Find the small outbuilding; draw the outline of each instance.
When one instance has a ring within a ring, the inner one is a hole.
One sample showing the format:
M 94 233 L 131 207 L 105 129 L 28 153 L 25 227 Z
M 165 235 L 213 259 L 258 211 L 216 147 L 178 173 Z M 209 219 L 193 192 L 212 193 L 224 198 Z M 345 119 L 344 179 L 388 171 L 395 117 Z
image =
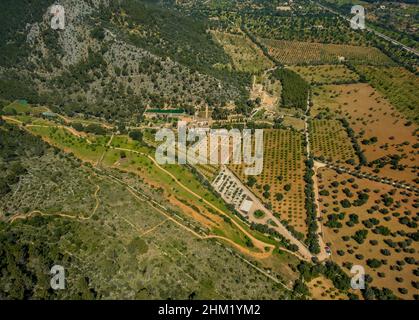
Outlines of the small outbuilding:
M 246 199 L 241 203 L 240 208 L 240 210 L 246 213 L 248 213 L 250 210 L 253 204 L 253 201 L 248 199 Z

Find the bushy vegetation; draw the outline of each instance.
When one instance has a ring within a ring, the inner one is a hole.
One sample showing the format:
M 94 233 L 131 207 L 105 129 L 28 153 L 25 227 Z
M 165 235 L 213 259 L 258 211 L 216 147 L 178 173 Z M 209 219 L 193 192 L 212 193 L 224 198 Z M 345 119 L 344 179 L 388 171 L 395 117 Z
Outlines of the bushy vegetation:
M 309 158 L 311 159 L 306 160 L 306 172 L 304 176 L 305 186 L 305 197 L 306 195 L 305 205 L 307 216 L 306 222 L 308 230 L 306 244 L 307 242 L 310 252 L 317 254 L 321 251 L 320 250 L 319 242 L 317 233 L 318 229 L 317 222 L 317 213 L 315 201 L 315 196 L 313 187 L 314 183 L 312 177 L 314 175 L 313 164 L 313 159 Z
M 355 136 L 354 130 L 351 128 L 349 123 L 346 119 L 342 118 L 338 120 L 340 120 L 344 128 L 346 129 L 347 133 L 351 140 L 355 152 L 359 159 L 359 166 L 363 166 L 367 164 L 367 160 Z
M 24 175 L 27 171 L 24 165 L 19 160 L 20 157 L 39 157 L 43 155 L 47 149 L 45 144 L 40 140 L 30 135 L 14 126 L 7 125 L 4 127 L 0 127 L 0 196 L 3 196 L 11 191 L 11 186 L 19 182 L 20 176 Z
M 214 65 L 226 65 L 232 62 L 230 57 L 225 53 L 221 45 L 218 44 L 207 31 L 208 26 L 205 20 L 186 16 L 173 10 L 169 10 L 165 7 L 156 5 L 150 2 L 142 2 L 127 0 L 119 4 L 115 3 L 109 7 L 109 11 L 107 11 L 108 18 L 111 18 L 112 13 L 124 11 L 126 21 L 131 29 L 139 29 L 143 30 L 141 35 L 133 34 L 129 35 L 129 40 L 136 45 L 162 57 L 169 57 L 175 61 L 187 66 L 193 71 L 196 71 L 213 76 L 223 81 L 227 81 L 232 84 L 244 90 L 244 85 L 250 83 L 250 77 L 245 73 L 230 71 L 224 68 L 215 68 Z
M 305 281 L 309 281 L 313 278 L 323 275 L 332 281 L 336 288 L 340 290 L 347 291 L 350 287 L 350 279 L 348 275 L 335 263 L 327 260 L 325 264 L 311 264 L 307 262 L 302 261 L 297 268 Z

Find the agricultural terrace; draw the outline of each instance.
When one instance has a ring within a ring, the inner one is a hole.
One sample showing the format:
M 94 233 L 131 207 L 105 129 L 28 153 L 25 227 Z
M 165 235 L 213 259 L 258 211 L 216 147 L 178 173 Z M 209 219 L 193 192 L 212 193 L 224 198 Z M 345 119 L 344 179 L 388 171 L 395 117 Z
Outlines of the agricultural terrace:
M 353 164 L 357 164 L 359 162 L 350 139 L 345 129 L 340 121 L 336 120 L 322 120 L 314 119 L 309 124 L 311 148 L 315 157 L 317 158 L 324 159 L 338 163 L 349 161 Z
M 418 96 L 419 88 L 419 78 L 412 73 L 401 67 L 382 67 L 360 66 L 355 66 L 357 71 L 364 76 L 372 85 L 378 91 L 388 99 L 394 107 L 395 107 L 408 118 L 415 121 L 417 125 L 419 122 L 419 100 Z
M 232 34 L 214 31 L 212 33 L 217 40 L 223 47 L 227 54 L 231 57 L 234 68 L 238 71 L 248 72 L 256 74 L 262 71 L 273 67 L 274 65 L 252 41 L 244 34 Z
M 293 130 L 285 130 L 281 129 L 277 130 L 271 130 L 264 130 L 264 155 L 263 170 L 261 174 L 257 176 L 248 176 L 244 175 L 244 170 L 245 165 L 231 165 L 230 168 L 264 203 L 267 203 L 274 213 L 277 213 L 279 218 L 286 221 L 298 231 L 304 234 L 308 233 L 305 221 L 306 217 L 305 207 L 304 182 L 303 178 L 305 170 L 303 151 L 303 137 L 300 133 Z
M 332 85 L 315 88 L 313 92 L 313 100 L 314 106 L 312 110 L 314 115 L 334 116 L 345 117 L 354 131 L 358 142 L 370 166 L 362 169 L 378 176 L 403 181 L 411 182 L 417 179 L 417 166 L 419 162 L 417 151 L 419 139 L 416 125 L 407 119 L 373 88 L 367 84 L 354 84 L 350 85 Z
M 366 47 L 346 45 L 328 44 L 291 41 L 264 39 L 259 39 L 260 43 L 266 47 L 270 55 L 281 63 L 288 65 L 311 64 L 335 64 L 339 62 L 339 57 L 345 57 L 346 60 L 352 63 L 358 63 L 376 65 L 394 65 L 393 61 L 376 48 L 372 47 Z
M 320 84 L 338 84 L 351 83 L 358 82 L 359 76 L 354 72 L 346 67 L 345 65 L 340 64 L 338 65 L 328 65 L 306 66 L 293 66 L 288 68 L 300 75 L 303 79 L 311 84 L 317 85 Z
M 419 217 L 417 212 L 418 194 L 394 189 L 390 186 L 368 180 L 355 178 L 347 174 L 339 174 L 327 168 L 321 168 L 319 172 L 320 206 L 323 217 L 323 234 L 325 242 L 330 245 L 332 252 L 332 259 L 346 270 L 349 276 L 352 265 L 358 264 L 364 267 L 367 275 L 367 283 L 371 280 L 369 286 L 391 289 L 395 295 L 405 299 L 411 299 L 418 294 L 418 256 L 419 244 L 418 221 Z

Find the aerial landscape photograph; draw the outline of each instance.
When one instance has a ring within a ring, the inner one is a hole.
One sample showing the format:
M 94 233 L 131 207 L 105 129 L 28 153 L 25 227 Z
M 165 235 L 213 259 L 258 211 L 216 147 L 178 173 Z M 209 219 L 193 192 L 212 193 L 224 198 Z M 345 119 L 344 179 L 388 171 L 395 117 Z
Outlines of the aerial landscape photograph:
M 336 0 L 0 0 L 0 300 L 133 300 L 160 301 L 154 316 L 231 315 L 260 315 L 258 301 L 311 300 L 419 300 L 419 1 Z M 219 301 L 216 307 L 177 307 L 165 301 L 193 301 Z

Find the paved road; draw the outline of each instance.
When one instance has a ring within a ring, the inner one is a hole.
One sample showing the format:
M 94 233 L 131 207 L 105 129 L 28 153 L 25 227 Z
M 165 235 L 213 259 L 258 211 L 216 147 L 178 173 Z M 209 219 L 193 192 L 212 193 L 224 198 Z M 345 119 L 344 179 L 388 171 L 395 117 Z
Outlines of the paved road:
M 299 249 L 297 255 L 301 258 L 305 260 L 310 261 L 313 256 L 305 245 L 291 234 L 291 232 L 282 224 L 280 220 L 276 218 L 270 210 L 266 208 L 256 195 L 251 191 L 224 165 L 221 171 L 228 176 L 241 188 L 257 207 L 257 209 L 261 210 L 265 213 L 264 217 L 260 219 L 256 219 L 253 215 L 249 215 L 249 221 L 260 224 L 264 224 L 275 230 L 281 234 L 285 238 L 290 241 L 291 244 L 295 244 Z M 275 222 L 277 226 L 270 225 L 267 220 L 271 220 Z M 225 201 L 229 203 L 228 199 L 225 198 L 223 194 L 221 194 Z M 319 260 L 323 259 L 322 255 Z M 216 189 L 218 188 L 213 185 Z

